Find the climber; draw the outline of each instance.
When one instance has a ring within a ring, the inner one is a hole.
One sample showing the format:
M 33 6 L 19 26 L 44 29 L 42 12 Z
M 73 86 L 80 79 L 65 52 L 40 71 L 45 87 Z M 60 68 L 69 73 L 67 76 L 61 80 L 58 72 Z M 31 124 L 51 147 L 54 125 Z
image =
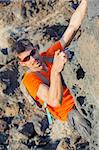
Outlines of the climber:
M 25 73 L 24 77 L 22 80 L 22 82 L 31 96 L 38 102 L 42 105 L 46 102 L 46 105 L 49 112 L 56 118 L 62 120 L 60 121 L 64 121 L 68 120 L 68 115 L 70 111 L 71 113 L 74 107 L 74 100 L 69 90 L 66 86 L 62 84 L 62 79 L 61 72 L 64 68 L 64 66 L 67 61 L 67 56 L 63 51 L 65 47 L 69 45 L 75 34 L 79 28 L 84 18 L 86 12 L 87 4 L 87 0 L 81 0 L 80 4 L 72 16 L 69 25 L 67 29 L 64 33 L 62 37 L 62 38 L 49 48 L 46 52 L 40 53 L 39 53 L 38 49 L 33 48 L 33 44 L 28 40 L 26 39 L 22 39 L 17 41 L 14 46 L 14 51 L 16 52 L 16 56 L 20 59 L 18 63 L 22 66 L 27 66 L 29 69 L 29 71 Z M 53 58 L 53 63 L 51 62 L 51 58 Z M 74 109 L 74 113 L 75 115 L 75 111 Z

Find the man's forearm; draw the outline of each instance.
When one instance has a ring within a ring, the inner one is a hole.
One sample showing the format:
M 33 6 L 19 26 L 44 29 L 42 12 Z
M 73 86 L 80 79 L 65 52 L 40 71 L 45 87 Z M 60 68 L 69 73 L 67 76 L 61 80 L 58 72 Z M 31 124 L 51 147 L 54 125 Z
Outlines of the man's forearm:
M 72 16 L 68 27 L 64 33 L 62 37 L 63 40 L 65 44 L 64 43 L 65 46 L 64 47 L 69 45 L 75 35 L 75 34 L 80 26 L 84 18 L 86 12 L 87 6 L 87 0 L 82 0 L 80 4 Z
M 61 76 L 60 73 L 58 73 L 52 68 L 51 72 L 50 81 L 49 96 L 49 101 L 54 105 L 52 106 L 57 106 L 61 105 L 61 102 L 63 94 L 63 89 L 61 80 Z
M 70 22 L 69 26 L 74 26 L 75 28 L 75 30 L 77 30 L 81 24 L 84 18 L 86 12 L 87 6 L 87 0 L 82 0 L 80 4 L 72 16 Z

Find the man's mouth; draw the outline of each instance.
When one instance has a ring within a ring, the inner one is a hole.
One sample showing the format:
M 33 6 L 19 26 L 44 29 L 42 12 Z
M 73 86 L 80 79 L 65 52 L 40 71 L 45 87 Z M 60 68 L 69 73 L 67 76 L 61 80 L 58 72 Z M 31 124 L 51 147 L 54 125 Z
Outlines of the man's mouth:
M 38 66 L 42 66 L 42 62 L 41 64 L 40 60 L 36 60 L 36 62 L 40 65 Z

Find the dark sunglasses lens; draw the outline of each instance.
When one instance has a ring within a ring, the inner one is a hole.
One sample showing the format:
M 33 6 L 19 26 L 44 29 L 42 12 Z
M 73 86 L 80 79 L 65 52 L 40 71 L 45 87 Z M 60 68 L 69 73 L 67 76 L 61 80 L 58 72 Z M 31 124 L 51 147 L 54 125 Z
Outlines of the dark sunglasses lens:
M 36 55 L 35 54 L 35 50 L 32 50 L 30 54 L 30 56 Z
M 28 56 L 26 56 L 23 60 L 23 62 L 25 62 L 29 60 L 30 59 L 30 55 Z
M 29 61 L 30 57 L 30 56 L 34 56 L 35 54 L 35 50 L 33 50 L 29 53 L 31 54 L 27 56 L 23 59 L 23 62 Z

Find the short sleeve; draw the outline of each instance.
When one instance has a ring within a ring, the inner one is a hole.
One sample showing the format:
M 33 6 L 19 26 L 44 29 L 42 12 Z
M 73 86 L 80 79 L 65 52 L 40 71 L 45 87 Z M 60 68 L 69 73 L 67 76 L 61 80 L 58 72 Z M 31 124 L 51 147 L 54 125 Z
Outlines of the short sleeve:
M 63 40 L 61 39 L 58 41 L 54 43 L 56 44 L 54 44 L 46 51 L 46 55 L 49 56 L 54 56 L 55 52 L 56 51 L 59 49 L 62 50 L 60 51 L 64 50 L 64 45 L 65 45 Z
M 25 75 L 22 81 L 29 93 L 35 100 L 36 98 L 36 97 L 39 86 L 42 82 L 38 77 L 37 79 L 37 76 L 32 73 L 29 73 Z

